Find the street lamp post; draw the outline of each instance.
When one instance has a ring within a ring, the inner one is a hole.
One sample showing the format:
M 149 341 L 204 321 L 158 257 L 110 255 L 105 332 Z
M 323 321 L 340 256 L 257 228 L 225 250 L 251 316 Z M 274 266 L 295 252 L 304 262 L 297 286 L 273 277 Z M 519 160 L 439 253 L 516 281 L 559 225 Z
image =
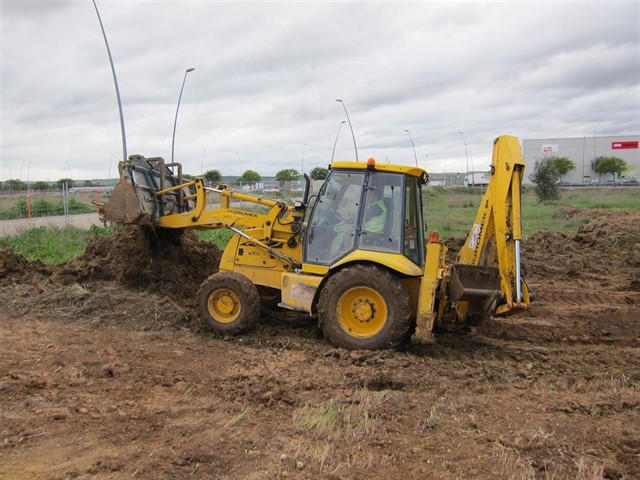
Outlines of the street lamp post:
M 108 174 L 107 179 L 110 180 L 110 174 L 111 166 L 114 155 L 112 154 L 110 158 L 108 170 Z
M 410 141 L 412 145 L 414 155 L 416 166 L 417 167 L 418 167 L 418 163 L 417 156 L 414 143 L 412 139 L 411 135 L 408 129 L 403 130 L 408 134 Z
M 337 142 L 339 136 L 340 130 L 343 124 L 347 122 L 345 121 L 341 121 L 341 122 L 338 129 L 334 143 L 331 159 L 331 163 L 333 163 L 334 159 Z
M 122 139 L 123 156 L 123 160 L 127 161 L 127 152 L 125 128 L 122 105 L 116 73 L 110 49 L 98 8 L 95 0 L 93 0 L 94 7 L 97 15 L 104 40 L 108 54 L 114 82 L 118 104 Z
M 203 175 L 203 168 L 205 153 L 207 149 L 205 148 L 203 151 L 201 163 L 201 178 Z
M 337 102 L 341 103 L 345 112 L 346 117 L 349 124 L 352 135 L 354 146 L 355 153 L 356 157 L 356 161 L 359 161 L 357 148 L 356 141 L 354 133 L 346 107 L 342 99 L 336 99 Z
M 469 161 L 468 148 L 467 146 L 465 137 L 463 132 L 459 132 L 463 138 L 463 142 L 465 147 L 466 165 L 467 182 L 468 184 L 469 176 Z M 474 186 L 474 178 L 473 171 L 471 177 L 472 186 Z
M 242 189 L 242 181 L 243 171 L 241 161 L 239 154 L 239 152 L 236 152 L 239 164 L 240 172 L 239 185 L 241 191 Z
M 177 122 L 178 114 L 182 96 L 188 73 L 192 72 L 196 68 L 188 68 L 185 72 L 180 92 L 175 115 L 173 131 L 172 140 L 171 163 L 174 163 L 174 157 L 175 137 Z

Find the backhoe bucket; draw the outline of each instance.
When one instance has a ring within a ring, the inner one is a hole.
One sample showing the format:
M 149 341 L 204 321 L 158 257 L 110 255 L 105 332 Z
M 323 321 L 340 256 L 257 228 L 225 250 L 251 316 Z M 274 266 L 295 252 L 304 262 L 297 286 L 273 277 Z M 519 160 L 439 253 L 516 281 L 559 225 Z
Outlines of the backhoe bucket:
M 497 305 L 503 294 L 501 289 L 499 268 L 494 267 L 457 264 L 451 268 L 448 286 L 448 295 L 451 302 L 468 302 L 467 323 L 474 324 L 479 324 L 493 314 Z
M 120 180 L 113 190 L 109 202 L 99 207 L 99 211 L 103 219 L 116 223 L 142 225 L 155 225 L 160 217 L 165 215 L 182 212 L 192 207 L 191 202 L 186 199 L 192 193 L 188 187 L 181 188 L 159 195 L 158 193 L 183 183 L 181 165 L 177 163 L 165 164 L 163 158 L 146 158 L 140 155 L 131 155 L 127 161 L 120 162 L 118 166 L 120 176 Z M 174 175 L 170 167 L 177 167 L 178 174 Z

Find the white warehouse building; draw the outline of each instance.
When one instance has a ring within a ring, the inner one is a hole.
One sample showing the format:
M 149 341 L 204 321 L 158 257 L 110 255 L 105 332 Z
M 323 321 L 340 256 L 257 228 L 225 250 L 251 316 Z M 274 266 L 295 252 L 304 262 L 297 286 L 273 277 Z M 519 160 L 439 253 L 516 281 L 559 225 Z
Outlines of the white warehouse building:
M 563 176 L 563 181 L 575 184 L 583 183 L 588 185 L 599 181 L 600 175 L 593 170 L 594 159 L 603 156 L 607 157 L 614 156 L 624 159 L 630 167 L 620 178 L 640 180 L 638 175 L 640 167 L 640 151 L 639 147 L 640 135 L 631 135 L 600 136 L 565 138 L 525 139 L 522 146 L 528 174 L 532 172 L 536 161 L 551 156 L 567 157 L 575 163 L 576 168 Z M 601 178 L 603 183 L 611 179 L 611 175 L 605 175 Z

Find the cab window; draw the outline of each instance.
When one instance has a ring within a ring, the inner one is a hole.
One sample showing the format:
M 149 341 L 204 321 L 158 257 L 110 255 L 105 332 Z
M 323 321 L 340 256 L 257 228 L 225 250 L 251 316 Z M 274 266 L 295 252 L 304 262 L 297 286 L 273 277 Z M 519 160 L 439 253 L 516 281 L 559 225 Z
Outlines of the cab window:
M 319 193 L 308 226 L 305 254 L 305 261 L 313 263 L 331 264 L 354 249 L 356 239 L 358 215 L 362 197 L 365 174 L 357 172 L 343 172 L 333 171 Z
M 404 232 L 403 251 L 404 255 L 420 266 L 424 266 L 424 252 L 422 212 L 422 205 L 420 196 L 421 192 L 417 178 L 408 178 L 405 189 L 404 228 Z
M 373 172 L 369 177 L 366 192 L 359 248 L 367 250 L 372 250 L 393 253 L 401 253 L 402 211 L 403 204 L 402 199 L 402 192 L 404 175 Z

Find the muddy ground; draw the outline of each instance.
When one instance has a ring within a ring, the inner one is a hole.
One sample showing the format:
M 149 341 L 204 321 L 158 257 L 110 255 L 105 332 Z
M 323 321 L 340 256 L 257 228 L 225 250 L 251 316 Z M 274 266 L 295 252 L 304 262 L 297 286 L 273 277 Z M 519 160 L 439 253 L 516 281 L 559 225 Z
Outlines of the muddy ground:
M 53 269 L 3 251 L 0 262 L 0 479 L 206 478 L 225 479 L 323 478 L 444 479 L 557 479 L 640 478 L 640 214 L 590 212 L 595 219 L 572 237 L 546 233 L 535 234 L 525 242 L 525 274 L 537 298 L 530 311 L 520 315 L 492 320 L 471 333 L 443 334 L 427 345 L 410 344 L 401 351 L 353 352 L 334 348 L 318 337 L 313 319 L 285 312 L 264 311 L 261 323 L 247 335 L 231 338 L 215 337 L 195 318 L 191 303 L 198 284 L 210 271 L 220 252 L 188 236 L 161 240 L 131 229 L 109 239 L 96 239 L 83 257 Z

